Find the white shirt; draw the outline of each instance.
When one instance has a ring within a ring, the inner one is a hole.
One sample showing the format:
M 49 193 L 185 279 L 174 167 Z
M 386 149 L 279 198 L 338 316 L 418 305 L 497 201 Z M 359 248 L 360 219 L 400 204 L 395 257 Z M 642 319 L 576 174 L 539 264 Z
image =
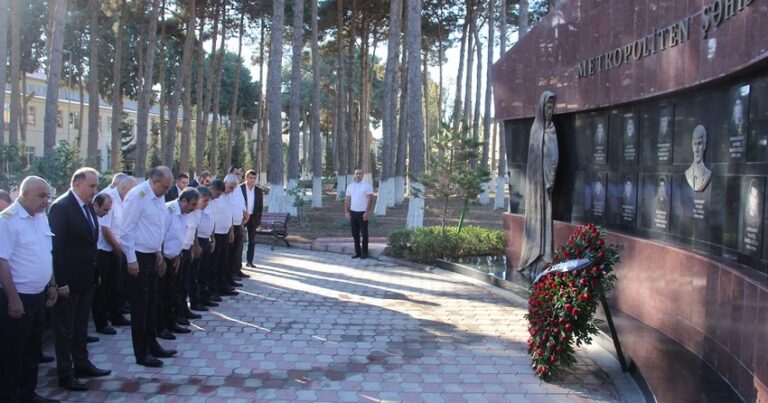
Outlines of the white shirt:
M 38 294 L 42 292 L 50 280 L 53 271 L 52 260 L 52 233 L 45 213 L 39 213 L 32 216 L 16 201 L 0 213 L 0 257 L 9 263 L 14 285 L 19 293 L 28 294 Z
M 196 235 L 197 229 L 202 212 L 202 211 L 197 209 L 189 213 L 183 215 L 183 219 L 185 222 L 186 227 L 185 234 L 182 245 L 182 249 L 186 250 L 190 249 L 196 239 Z
M 232 214 L 231 212 L 232 208 L 229 197 L 226 195 L 222 195 L 209 203 L 214 204 L 214 230 L 215 234 L 227 234 L 232 226 Z
M 178 200 L 174 200 L 166 203 L 168 218 L 166 232 L 163 242 L 163 254 L 167 259 L 172 259 L 178 256 L 181 252 L 184 238 L 186 234 L 186 221 L 183 216 Z
M 200 213 L 197 230 L 197 236 L 200 238 L 208 238 L 212 235 L 214 228 L 214 200 L 210 200 L 208 204 L 204 210 L 200 211 Z
M 243 196 L 242 192 L 239 187 L 236 187 L 234 191 L 227 195 L 230 199 L 232 219 L 234 225 L 238 226 L 242 224 L 244 212 L 246 211 L 246 202 Z
M 367 211 L 368 205 L 368 197 L 374 193 L 372 187 L 369 183 L 361 181 L 362 182 L 352 182 L 347 186 L 345 196 L 351 198 L 350 205 L 350 210 L 354 212 L 363 212 Z
M 106 215 L 102 217 L 97 217 L 98 221 L 100 227 L 104 227 L 110 229 L 117 242 L 120 242 L 118 222 L 122 213 L 122 201 L 116 188 L 108 187 L 100 192 L 110 195 L 112 202 L 112 207 Z M 111 252 L 113 249 L 112 245 L 108 243 L 103 235 L 101 230 L 98 230 L 99 238 L 97 244 L 97 249 L 104 251 Z
M 127 194 L 123 204 L 124 208 L 121 223 L 121 243 L 128 263 L 133 263 L 137 261 L 135 252 L 150 253 L 155 253 L 161 250 L 167 226 L 168 215 L 164 200 L 164 195 L 156 196 L 148 181 L 145 181 L 135 187 Z
M 249 189 L 247 183 L 243 186 L 245 187 L 246 199 L 246 210 L 249 214 L 253 214 L 255 205 L 255 184 L 253 188 Z

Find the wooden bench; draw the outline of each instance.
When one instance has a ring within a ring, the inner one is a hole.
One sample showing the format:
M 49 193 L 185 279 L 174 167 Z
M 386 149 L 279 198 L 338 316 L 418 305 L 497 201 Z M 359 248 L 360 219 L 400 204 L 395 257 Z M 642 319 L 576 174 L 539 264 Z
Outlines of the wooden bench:
M 270 235 L 272 238 L 271 250 L 274 250 L 275 241 L 282 240 L 288 248 L 290 245 L 286 238 L 288 234 L 287 231 L 287 222 L 289 217 L 289 213 L 263 213 L 261 217 L 261 223 L 260 227 L 256 229 L 256 235 Z

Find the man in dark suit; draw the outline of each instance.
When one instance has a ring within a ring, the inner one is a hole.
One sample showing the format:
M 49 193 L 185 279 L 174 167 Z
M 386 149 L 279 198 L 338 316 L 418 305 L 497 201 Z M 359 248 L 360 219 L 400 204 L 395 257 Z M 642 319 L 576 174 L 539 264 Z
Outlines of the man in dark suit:
M 248 214 L 248 218 L 245 225 L 247 229 L 248 236 L 247 257 L 247 261 L 246 266 L 250 267 L 254 267 L 253 262 L 255 243 L 255 237 L 256 229 L 260 226 L 263 209 L 263 192 L 256 184 L 257 173 L 253 170 L 246 171 L 246 182 L 240 185 L 241 190 L 246 201 L 246 210 Z M 249 277 L 240 271 L 241 277 Z
M 189 177 L 186 173 L 179 173 L 176 177 L 176 181 L 175 186 L 171 186 L 165 195 L 165 202 L 169 202 L 177 199 L 182 191 L 190 184 Z
M 111 371 L 97 368 L 89 361 L 86 343 L 88 321 L 94 290 L 95 268 L 97 257 L 98 224 L 92 200 L 97 192 L 99 173 L 92 168 L 79 168 L 72 177 L 70 190 L 58 198 L 51 206 L 49 216 L 50 227 L 54 235 L 52 245 L 53 267 L 58 286 L 59 302 L 53 308 L 53 323 L 57 361 L 57 372 L 60 386 L 71 391 L 84 391 L 88 389 L 86 385 L 75 377 L 95 377 L 109 375 Z

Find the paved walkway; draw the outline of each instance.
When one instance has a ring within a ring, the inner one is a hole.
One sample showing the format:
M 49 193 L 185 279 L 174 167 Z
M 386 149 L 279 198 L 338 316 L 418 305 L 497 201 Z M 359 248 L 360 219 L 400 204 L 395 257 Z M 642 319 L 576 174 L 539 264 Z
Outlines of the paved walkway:
M 345 255 L 294 248 L 270 248 L 258 245 L 258 265 L 235 298 L 231 297 L 195 322 L 192 333 L 162 345 L 180 350 L 177 358 L 165 359 L 165 366 L 154 370 L 134 364 L 129 328 L 120 327 L 116 336 L 100 335 L 101 341 L 89 346 L 92 361 L 99 367 L 112 369 L 112 376 L 87 380 L 91 390 L 85 393 L 68 392 L 56 387 L 54 364 L 42 364 L 38 392 L 44 396 L 75 402 L 92 401 L 212 402 L 229 401 L 328 401 L 528 402 L 628 401 L 625 380 L 611 379 L 604 368 L 596 364 L 596 348 L 580 349 L 577 368 L 558 382 L 544 384 L 533 375 L 526 352 L 526 329 L 523 305 L 451 273 L 422 271 L 374 259 L 354 260 Z M 52 345 L 45 352 L 52 354 Z

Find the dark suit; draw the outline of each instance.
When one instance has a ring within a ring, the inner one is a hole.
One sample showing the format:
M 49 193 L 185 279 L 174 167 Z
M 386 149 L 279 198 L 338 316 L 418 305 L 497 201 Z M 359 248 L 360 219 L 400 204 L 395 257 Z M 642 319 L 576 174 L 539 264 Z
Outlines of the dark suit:
M 260 226 L 263 209 L 263 192 L 258 186 L 254 186 L 254 202 L 253 211 L 248 220 L 244 225 L 246 226 L 248 234 L 247 263 L 253 263 L 254 250 L 255 246 L 255 235 L 256 229 Z M 247 185 L 244 183 L 240 185 L 241 190 L 246 201 L 248 204 L 247 189 Z
M 60 379 L 71 377 L 73 372 L 73 363 L 76 368 L 90 367 L 86 342 L 89 313 L 94 292 L 95 278 L 95 266 L 97 259 L 98 224 L 95 212 L 90 202 L 86 206 L 91 223 L 87 219 L 83 208 L 70 190 L 55 201 L 51 206 L 49 216 L 49 223 L 54 236 L 52 241 L 53 267 L 56 280 L 59 287 L 69 286 L 70 297 L 59 299 L 53 308 L 53 326 L 56 338 L 57 371 Z
M 169 189 L 166 193 L 164 197 L 165 197 L 165 202 L 169 202 L 177 199 L 179 195 L 179 190 L 176 184 L 174 183 Z

